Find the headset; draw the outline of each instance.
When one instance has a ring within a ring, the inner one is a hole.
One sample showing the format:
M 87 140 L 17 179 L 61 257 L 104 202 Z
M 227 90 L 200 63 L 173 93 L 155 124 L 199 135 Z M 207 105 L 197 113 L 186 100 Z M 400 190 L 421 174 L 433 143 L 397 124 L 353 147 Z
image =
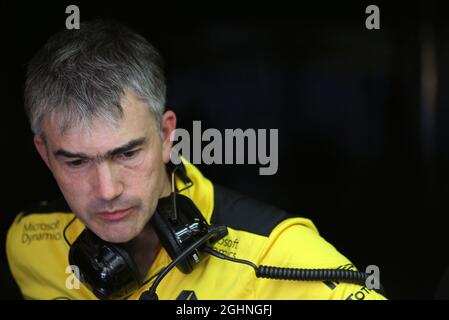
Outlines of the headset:
M 329 269 L 306 269 L 284 268 L 268 266 L 257 266 L 250 261 L 229 257 L 213 249 L 212 245 L 228 234 L 226 226 L 209 225 L 191 199 L 179 193 L 192 186 L 193 182 L 187 177 L 184 165 L 167 166 L 167 170 L 171 171 L 172 183 L 172 191 L 170 196 L 159 199 L 156 209 L 150 221 L 162 245 L 172 259 L 171 263 L 145 282 L 135 262 L 122 244 L 108 242 L 103 240 L 90 230 L 86 228 L 71 245 L 63 235 L 70 247 L 69 256 L 69 263 L 78 267 L 79 273 L 75 273 L 79 280 L 100 299 L 126 299 L 136 290 L 156 277 L 151 287 L 140 296 L 140 300 L 157 300 L 156 288 L 168 272 L 176 266 L 182 273 L 189 274 L 209 254 L 221 259 L 248 265 L 255 269 L 256 277 L 263 278 L 291 280 L 324 281 L 338 281 L 356 283 L 364 285 L 369 274 L 351 270 Z M 175 172 L 186 185 L 184 189 L 176 191 L 174 187 Z

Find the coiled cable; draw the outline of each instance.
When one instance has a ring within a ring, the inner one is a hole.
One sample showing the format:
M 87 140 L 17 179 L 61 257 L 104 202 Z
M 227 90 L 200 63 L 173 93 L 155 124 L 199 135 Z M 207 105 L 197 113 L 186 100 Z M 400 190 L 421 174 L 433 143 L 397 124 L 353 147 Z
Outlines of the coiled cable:
M 246 260 L 229 257 L 209 247 L 206 247 L 202 250 L 218 258 L 235 262 L 249 265 L 255 269 L 256 277 L 261 278 L 289 280 L 316 281 L 330 281 L 354 283 L 356 284 L 365 285 L 367 278 L 369 274 L 362 272 L 350 270 L 334 269 L 310 269 L 286 268 L 267 266 L 262 265 L 258 266 L 251 262 Z

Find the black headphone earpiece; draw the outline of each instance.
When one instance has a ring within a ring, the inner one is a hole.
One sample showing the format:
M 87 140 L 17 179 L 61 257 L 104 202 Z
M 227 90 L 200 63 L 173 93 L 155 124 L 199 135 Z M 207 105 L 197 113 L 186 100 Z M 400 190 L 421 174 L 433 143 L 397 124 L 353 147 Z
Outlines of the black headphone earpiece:
M 118 299 L 122 298 L 139 287 L 143 280 L 143 275 L 141 275 L 136 264 L 127 251 L 119 244 L 108 242 L 103 240 L 90 230 L 86 228 L 70 247 L 69 256 L 69 264 L 76 267 L 79 273 L 79 280 L 85 284 L 99 299 Z
M 172 194 L 168 197 L 160 199 L 158 205 L 157 209 L 151 220 L 151 222 L 163 246 L 173 260 L 178 256 L 190 245 L 197 239 L 209 232 L 209 225 L 190 198 L 179 194 L 175 195 Z M 194 267 L 202 260 L 204 254 L 200 251 L 202 247 L 199 247 L 190 254 L 177 265 L 180 271 L 187 274 L 193 271 Z M 172 206 L 173 201 L 172 196 L 176 196 L 176 207 Z M 174 215 L 177 219 L 171 219 Z M 173 213 L 174 209 L 178 213 Z

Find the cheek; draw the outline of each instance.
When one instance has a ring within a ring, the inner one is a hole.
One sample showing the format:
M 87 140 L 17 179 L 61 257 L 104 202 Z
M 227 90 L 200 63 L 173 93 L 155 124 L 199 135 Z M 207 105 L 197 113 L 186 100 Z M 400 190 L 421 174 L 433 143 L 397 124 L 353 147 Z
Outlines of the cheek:
M 72 210 L 77 213 L 80 218 L 85 218 L 86 207 L 88 206 L 91 192 L 89 191 L 89 187 L 85 179 L 79 177 L 65 176 L 55 176 L 58 185 L 65 199 L 69 205 Z
M 161 158 L 156 157 L 148 155 L 139 165 L 133 168 L 128 168 L 123 171 L 124 179 L 126 179 L 126 186 L 128 190 L 132 193 L 139 194 L 145 197 L 151 197 L 152 194 L 158 194 L 160 187 L 161 189 L 162 181 L 161 181 L 164 168 Z
M 84 172 L 71 173 L 64 169 L 62 165 L 55 161 L 56 162 L 52 162 L 52 166 L 51 170 L 54 177 L 58 185 L 65 197 L 70 198 L 72 202 L 82 203 L 87 195 L 91 194 L 90 188 L 88 182 L 88 175 Z
M 54 176 L 58 184 L 58 185 L 63 193 L 66 194 L 72 198 L 74 197 L 78 197 L 84 193 L 86 192 L 85 189 L 86 188 L 85 183 L 86 180 L 79 176 L 79 175 L 75 177 L 71 175 L 56 173 Z

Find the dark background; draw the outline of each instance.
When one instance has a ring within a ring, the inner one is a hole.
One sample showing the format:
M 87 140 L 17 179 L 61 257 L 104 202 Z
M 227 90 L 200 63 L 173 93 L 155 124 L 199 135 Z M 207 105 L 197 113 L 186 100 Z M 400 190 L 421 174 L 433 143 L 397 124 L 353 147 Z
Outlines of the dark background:
M 240 3 L 158 4 L 152 1 L 92 4 L 77 1 L 61 2 L 52 4 L 2 3 L 2 46 L 3 72 L 1 153 L 3 186 L 0 205 L 1 243 L 15 214 L 31 203 L 58 197 L 59 192 L 52 177 L 32 145 L 32 137 L 23 109 L 22 95 L 26 63 L 51 34 L 65 26 L 65 7 L 70 4 L 78 4 L 82 21 L 94 17 L 111 17 L 125 22 L 147 37 L 159 50 L 167 62 L 168 106 L 178 114 L 179 126 L 191 130 L 193 120 L 202 120 L 202 128 L 277 128 L 279 132 L 279 170 L 274 176 L 259 176 L 257 165 L 200 165 L 200 170 L 213 181 L 313 220 L 323 236 L 362 270 L 369 264 L 380 266 L 381 280 L 390 299 L 431 299 L 435 297 L 440 279 L 448 265 L 447 204 L 449 157 L 448 103 L 449 25 L 441 3 L 435 1 L 390 3 L 354 1 L 301 3 L 261 2 Z M 21 297 L 9 274 L 3 244 L 0 253 L 0 297 L 6 299 Z M 371 3 L 380 7 L 380 30 L 367 30 L 365 9 Z M 437 80 L 434 103 L 424 89 L 429 82 L 423 75 L 435 76 Z

